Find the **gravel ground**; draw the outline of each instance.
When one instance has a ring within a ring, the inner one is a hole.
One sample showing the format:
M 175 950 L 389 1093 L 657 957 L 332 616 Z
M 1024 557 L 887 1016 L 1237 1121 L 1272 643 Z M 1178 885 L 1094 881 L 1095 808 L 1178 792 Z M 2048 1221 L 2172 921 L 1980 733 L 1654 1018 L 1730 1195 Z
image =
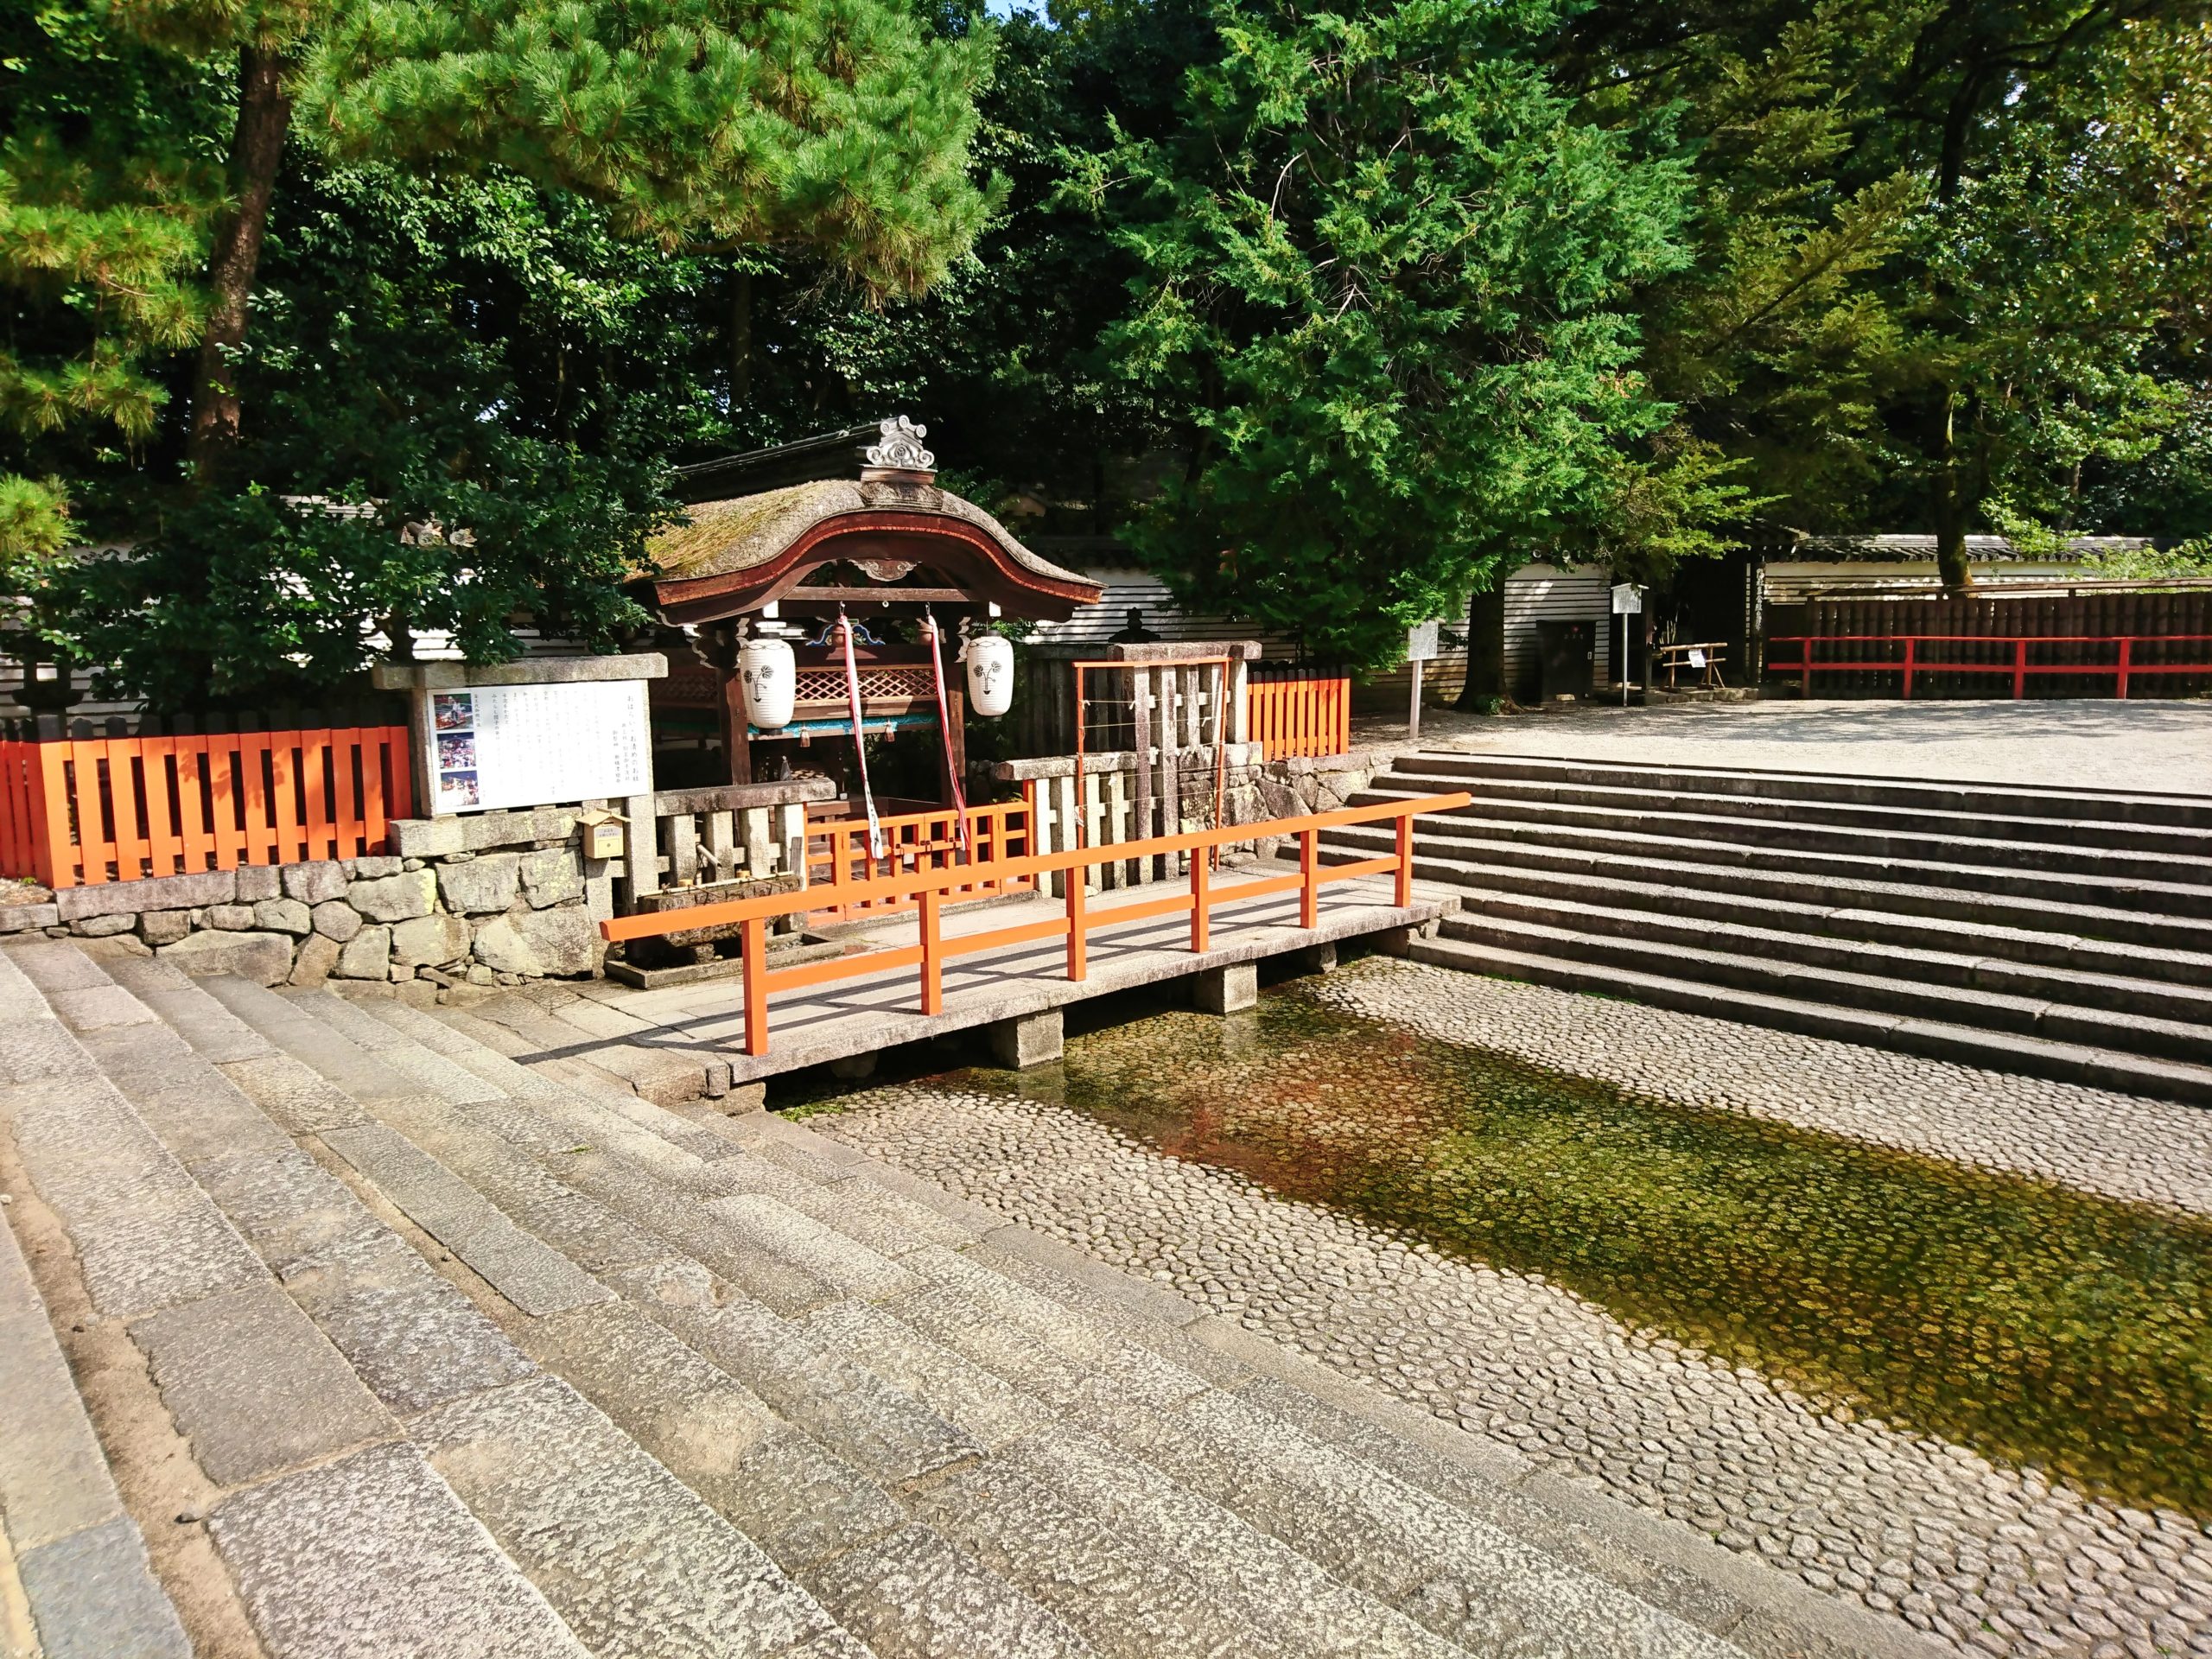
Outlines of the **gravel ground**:
M 1236 1171 L 1170 1158 L 1082 1113 L 1035 1100 L 924 1082 L 860 1094 L 812 1126 L 1380 1384 L 1445 1418 L 1602 1481 L 1618 1496 L 1696 1524 L 1720 1540 L 1978 1653 L 2135 1658 L 2212 1652 L 2212 1535 L 2188 1515 L 2107 1506 L 2031 1471 L 1996 1465 L 1970 1450 L 1821 1403 L 1686 1344 L 1633 1329 L 1599 1306 L 1544 1279 L 1449 1256 L 1336 1211 L 1281 1198 Z M 2212 1213 L 2212 1118 L 2190 1109 L 1425 967 L 1378 961 L 1346 969 L 1314 988 L 1336 1006 L 1456 1042 L 1488 1046 L 1687 1104 L 1706 1104 L 2202 1214 Z

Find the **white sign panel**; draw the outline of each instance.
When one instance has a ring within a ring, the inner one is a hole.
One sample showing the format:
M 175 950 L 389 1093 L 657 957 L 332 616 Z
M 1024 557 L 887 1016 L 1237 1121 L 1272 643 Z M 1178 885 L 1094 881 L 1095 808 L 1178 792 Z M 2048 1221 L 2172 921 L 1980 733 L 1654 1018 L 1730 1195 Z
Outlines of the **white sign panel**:
M 430 693 L 433 810 L 442 813 L 552 804 L 645 793 L 652 787 L 646 683 L 627 681 L 484 687 Z
M 1433 660 L 1437 657 L 1439 651 L 1439 621 L 1429 620 L 1410 627 L 1408 633 L 1407 661 L 1413 662 Z
M 1638 614 L 1642 609 L 1642 589 L 1635 583 L 1623 583 L 1611 586 L 1611 610 L 1614 614 Z

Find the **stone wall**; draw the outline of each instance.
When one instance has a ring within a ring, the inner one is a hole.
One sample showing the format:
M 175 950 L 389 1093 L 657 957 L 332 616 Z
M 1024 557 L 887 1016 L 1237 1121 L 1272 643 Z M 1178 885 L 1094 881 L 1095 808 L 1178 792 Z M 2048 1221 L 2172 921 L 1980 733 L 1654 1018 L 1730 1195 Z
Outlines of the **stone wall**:
M 19 887 L 0 898 L 0 934 L 41 931 L 51 937 L 129 937 L 150 955 L 214 961 L 266 984 L 315 985 L 328 979 L 496 987 L 539 977 L 582 977 L 597 973 L 605 955 L 596 923 L 612 913 L 612 884 L 603 862 L 581 858 L 573 810 L 543 809 L 394 823 L 388 855 L 215 872 L 64 889 Z

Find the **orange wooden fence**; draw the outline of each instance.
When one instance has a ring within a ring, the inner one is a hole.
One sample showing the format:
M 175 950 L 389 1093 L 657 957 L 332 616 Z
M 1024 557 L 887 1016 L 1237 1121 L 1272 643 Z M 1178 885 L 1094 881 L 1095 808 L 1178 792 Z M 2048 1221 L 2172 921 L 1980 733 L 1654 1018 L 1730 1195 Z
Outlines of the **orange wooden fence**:
M 945 889 L 945 896 L 958 900 L 1034 890 L 1035 877 L 997 875 L 994 868 L 1011 858 L 1033 851 L 1029 807 L 1022 801 L 969 807 L 969 854 L 961 861 L 957 838 L 959 814 L 950 809 L 879 819 L 887 848 L 880 859 L 872 853 L 866 818 L 830 820 L 809 825 L 807 837 L 808 914 L 840 920 L 912 907 L 918 902 L 912 894 L 844 898 L 843 890 L 885 876 L 959 868 L 960 880 Z
M 0 874 L 29 877 L 54 888 L 320 859 L 355 857 L 382 849 L 391 820 L 413 814 L 407 728 L 385 727 L 73 740 L 0 741 Z
M 1350 749 L 1351 683 L 1347 678 L 1252 681 L 1246 687 L 1247 730 L 1250 740 L 1262 744 L 1264 760 L 1340 754 Z
M 819 899 L 805 892 L 771 894 L 667 912 L 617 918 L 600 924 L 606 940 L 626 941 L 698 926 L 741 925 L 745 1049 L 752 1056 L 766 1055 L 769 1048 L 768 995 L 913 964 L 920 969 L 919 1012 L 928 1016 L 944 1011 L 942 970 L 945 960 L 1057 937 L 1065 940 L 1067 977 L 1079 982 L 1087 977 L 1087 934 L 1096 927 L 1188 912 L 1192 950 L 1208 950 L 1214 893 L 1212 856 L 1191 858 L 1189 891 L 1090 912 L 1085 880 L 1066 880 L 1065 912 L 1052 917 L 945 939 L 941 930 L 942 903 L 967 883 L 957 868 L 910 872 L 849 884 L 842 890 L 846 904 L 907 899 L 920 908 L 919 941 L 914 945 L 886 947 L 770 972 L 766 966 L 766 938 L 772 918 L 815 909 Z M 1300 927 L 1317 925 L 1319 889 L 1326 883 L 1387 872 L 1394 875 L 1394 902 L 1402 908 L 1412 903 L 1414 816 L 1465 807 L 1473 798 L 1461 791 L 1380 802 L 1365 806 L 1005 860 L 996 868 L 999 877 L 1029 880 L 1121 859 L 1198 852 L 1262 838 L 1295 838 L 1300 847 L 1300 868 L 1287 874 L 1236 883 L 1227 893 L 1236 902 L 1294 890 L 1300 896 Z M 1394 853 L 1325 867 L 1319 860 L 1318 835 L 1327 828 L 1389 820 L 1396 823 Z

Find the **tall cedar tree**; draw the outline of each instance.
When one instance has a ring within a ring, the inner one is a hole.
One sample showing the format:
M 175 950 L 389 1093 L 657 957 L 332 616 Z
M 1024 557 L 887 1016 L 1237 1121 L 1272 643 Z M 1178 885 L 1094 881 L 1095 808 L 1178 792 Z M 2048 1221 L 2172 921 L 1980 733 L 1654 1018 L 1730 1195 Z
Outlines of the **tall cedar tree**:
M 2187 387 L 2155 372 L 2189 324 L 2190 284 L 2175 283 L 2177 246 L 2200 236 L 2164 110 L 2202 110 L 2202 34 L 2180 21 L 2202 8 L 2164 0 L 1687 0 L 1664 7 L 1602 0 L 1575 22 L 1560 66 L 1600 118 L 1642 124 L 1656 108 L 1678 111 L 1700 181 L 1694 259 L 1653 293 L 1646 316 L 1651 376 L 1694 432 L 1746 467 L 1745 481 L 1770 503 L 1768 533 L 1915 528 L 1934 531 L 1946 585 L 1969 586 L 1965 537 L 1974 529 L 2081 524 L 2101 472 L 2138 467 L 2185 412 Z
M 1662 432 L 1669 416 L 1635 371 L 1636 322 L 1622 302 L 1633 284 L 1678 267 L 1688 191 L 1681 162 L 1643 158 L 1630 138 L 1578 119 L 1539 60 L 1560 11 L 1541 0 L 1478 7 L 1429 0 L 1319 10 L 1219 0 L 1217 54 L 1187 75 L 1180 131 L 1074 158 L 1076 189 L 1112 215 L 1117 241 L 1141 263 L 1131 314 L 1104 342 L 1117 368 L 1177 408 L 1185 466 L 1133 531 L 1135 542 L 1188 603 L 1243 613 L 1325 658 L 1363 666 L 1391 659 L 1408 623 L 1440 614 L 1541 541 L 1603 518 L 1621 498 L 1624 454 Z

